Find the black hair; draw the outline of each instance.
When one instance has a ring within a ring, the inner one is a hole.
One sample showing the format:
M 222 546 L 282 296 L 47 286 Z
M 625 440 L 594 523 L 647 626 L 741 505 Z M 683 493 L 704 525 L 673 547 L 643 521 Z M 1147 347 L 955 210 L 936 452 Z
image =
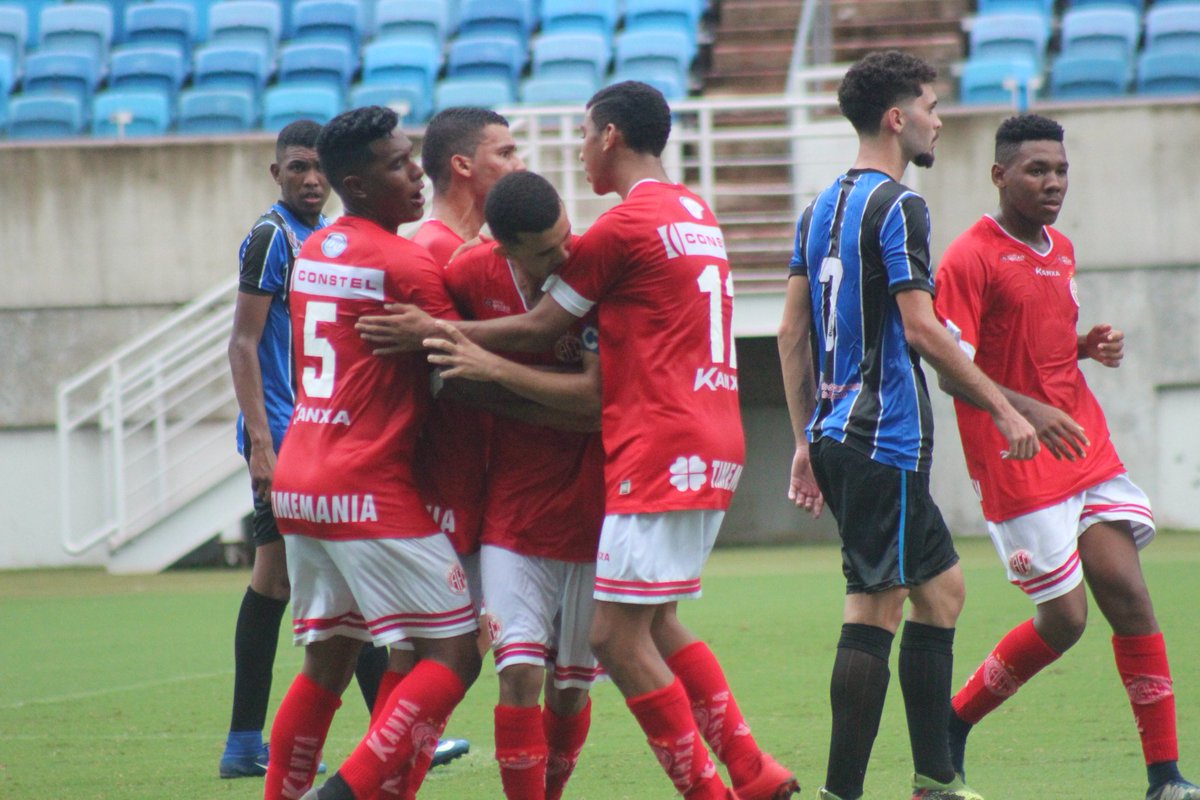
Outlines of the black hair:
M 278 161 L 287 147 L 300 147 L 310 149 L 315 149 L 318 137 L 322 130 L 321 125 L 311 120 L 304 119 L 294 121 L 285 126 L 278 134 L 276 142 L 276 160 Z
M 509 122 L 505 117 L 488 108 L 466 106 L 447 108 L 436 114 L 427 124 L 421 146 L 421 165 L 438 192 L 448 189 L 451 176 L 450 162 L 454 155 L 473 156 L 483 139 L 485 128 L 491 125 L 501 125 L 508 128 Z
M 659 90 L 647 84 L 636 81 L 625 81 L 602 88 L 591 97 L 586 106 L 591 113 L 594 126 L 599 132 L 611 123 L 621 132 L 628 147 L 638 153 L 660 156 L 668 140 L 671 129 L 671 115 L 668 103 Z
M 932 65 L 920 58 L 900 51 L 891 50 L 868 54 L 848 70 L 838 90 L 838 101 L 841 112 L 851 123 L 859 134 L 873 136 L 879 133 L 884 113 L 898 104 L 921 95 L 925 84 L 933 83 L 937 76 L 937 71 Z
M 372 159 L 370 144 L 377 140 L 389 137 L 399 124 L 399 117 L 394 110 L 381 106 L 367 106 L 345 112 L 337 116 L 324 126 L 315 144 L 321 166 L 331 185 L 339 193 L 344 178 L 364 168 Z
M 1036 114 L 1024 114 L 1011 117 L 1003 122 L 997 130 L 995 138 L 995 163 L 1000 164 L 1008 164 L 1019 150 L 1021 143 L 1028 141 L 1053 141 L 1061 143 L 1064 141 L 1064 131 L 1061 125 L 1052 119 Z
M 488 193 L 485 203 L 484 215 L 493 237 L 503 244 L 516 244 L 520 234 L 529 233 L 537 234 L 552 228 L 558 220 L 561 212 L 561 202 L 555 187 L 542 176 L 532 172 L 513 172 L 501 178 Z

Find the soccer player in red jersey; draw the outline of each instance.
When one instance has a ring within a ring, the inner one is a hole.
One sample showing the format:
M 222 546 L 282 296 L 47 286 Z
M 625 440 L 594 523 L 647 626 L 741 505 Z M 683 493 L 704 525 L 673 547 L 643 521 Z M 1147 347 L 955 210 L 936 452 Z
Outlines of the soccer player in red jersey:
M 272 491 L 272 508 L 284 536 L 293 595 L 295 641 L 305 646 L 304 664 L 276 715 L 265 793 L 267 800 L 305 796 L 326 800 L 371 798 L 389 777 L 400 776 L 421 751 L 432 750 L 443 724 L 477 675 L 481 663 L 475 642 L 477 625 L 462 569 L 448 539 L 437 528 L 418 495 L 411 464 L 417 436 L 429 405 L 429 366 L 418 353 L 377 359 L 356 333 L 354 320 L 392 300 L 412 302 L 435 313 L 454 315 L 439 270 L 423 248 L 394 235 L 398 224 L 421 217 L 422 172 L 392 110 L 369 106 L 340 115 L 323 128 L 316 149 L 329 182 L 342 199 L 346 215 L 307 239 L 294 268 L 290 294 L 299 389 L 291 425 L 278 458 Z M 377 705 L 368 733 L 334 776 L 318 790 L 309 790 L 325 737 L 364 640 L 388 646 L 407 638 L 413 645 L 419 662 Z
M 463 332 L 487 349 L 542 351 L 595 307 L 598 313 L 602 377 L 602 436 L 605 449 L 606 514 L 597 557 L 596 609 L 591 638 L 596 655 L 625 697 L 657 757 L 680 794 L 692 800 L 734 797 L 717 773 L 703 740 L 727 766 L 738 797 L 747 800 L 785 798 L 800 790 L 794 776 L 757 747 L 714 654 L 676 617 L 676 601 L 700 596 L 700 574 L 742 471 L 744 452 L 731 321 L 733 284 L 720 227 L 704 200 L 668 180 L 660 158 L 670 132 L 670 110 L 660 92 L 638 81 L 604 87 L 587 103 L 580 159 L 596 194 L 619 193 L 624 201 L 601 217 L 575 244 L 570 259 L 549 282 L 546 295 L 527 313 L 494 320 L 461 323 Z M 364 333 L 384 351 L 415 347 L 422 338 L 437 338 L 439 327 L 415 307 L 392 305 L 393 316 L 363 320 Z
M 1184 780 L 1179 773 L 1174 694 L 1165 646 L 1137 554 L 1155 535 L 1154 521 L 1147 496 L 1129 479 L 1110 438 L 1104 415 L 1078 364 L 1088 358 L 1115 369 L 1123 358 L 1123 333 L 1104 323 L 1078 334 L 1079 307 L 1075 255 L 1070 240 L 1051 226 L 1058 218 L 1069 182 L 1063 128 L 1038 114 L 1010 118 L 998 128 L 991 177 L 999 192 L 999 212 L 978 221 L 950 245 L 937 272 L 936 311 L 964 349 L 1034 426 L 1047 452 L 1027 462 L 1001 459 L 1002 442 L 982 411 L 962 399 L 951 382 L 942 386 L 953 394 L 969 475 L 979 492 L 987 527 L 1010 579 L 1036 603 L 1035 616 L 1007 634 L 954 698 L 950 735 L 956 770 L 963 771 L 966 739 L 970 728 L 1074 644 L 1083 633 L 1087 615 L 1086 582 L 1113 631 L 1112 643 L 1118 672 L 1129 696 L 1148 771 L 1147 800 L 1200 800 L 1200 788 Z

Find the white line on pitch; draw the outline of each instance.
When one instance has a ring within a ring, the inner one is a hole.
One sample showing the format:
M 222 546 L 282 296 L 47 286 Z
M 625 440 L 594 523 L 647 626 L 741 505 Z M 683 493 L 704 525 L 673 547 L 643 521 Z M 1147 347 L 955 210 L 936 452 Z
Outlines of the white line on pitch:
M 100 689 L 18 701 L 14 703 L 0 704 L 0 710 L 11 710 L 31 706 L 61 703 L 125 692 L 152 688 L 233 675 L 234 670 L 232 668 L 218 671 L 178 676 Z

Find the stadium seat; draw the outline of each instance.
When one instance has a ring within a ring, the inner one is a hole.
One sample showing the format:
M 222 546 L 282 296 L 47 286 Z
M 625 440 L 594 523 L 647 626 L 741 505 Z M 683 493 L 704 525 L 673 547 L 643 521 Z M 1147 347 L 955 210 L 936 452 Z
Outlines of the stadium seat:
M 40 16 L 42 8 L 46 6 L 60 4 L 60 0 L 21 0 L 15 4 L 23 7 L 26 13 L 27 19 L 26 42 L 28 48 L 34 48 L 40 40 Z M 6 5 L 12 5 L 11 0 L 5 0 Z
M 1094 99 L 1123 96 L 1128 90 L 1131 78 L 1131 61 L 1122 57 L 1062 54 L 1053 62 L 1050 74 L 1050 95 L 1056 99 Z
M 632 69 L 616 69 L 609 77 L 605 85 L 609 85 L 631 80 L 641 81 L 659 90 L 668 101 L 686 98 L 688 87 L 686 78 L 669 66 L 660 65 L 639 67 Z
M 450 77 L 442 80 L 437 84 L 434 94 L 434 113 L 449 107 L 462 106 L 472 106 L 495 107 L 514 104 L 515 96 L 512 83 L 504 78 L 490 77 Z
M 356 0 L 301 0 L 292 9 L 292 36 L 293 40 L 318 41 L 333 41 L 342 43 L 356 52 L 360 45 L 362 37 L 362 8 Z
M 1134 10 L 1140 15 L 1144 8 L 1145 4 L 1144 0 L 1069 0 L 1068 5 L 1069 9 L 1081 8 L 1092 6 L 1104 6 L 1108 7 L 1121 6 L 1128 7 Z M 1161 3 L 1165 0 L 1157 0 Z
M 965 104 L 1004 105 L 1023 110 L 1028 108 L 1032 95 L 1038 87 L 1034 83 L 1040 84 L 1040 71 L 1032 61 L 1027 59 L 998 59 L 971 59 L 964 63 L 960 86 L 960 101 Z
M 126 91 L 117 89 L 96 94 L 92 111 L 92 134 L 96 136 L 149 136 L 165 134 L 170 127 L 172 102 L 170 95 L 164 92 L 143 89 Z
M 623 32 L 617 36 L 615 50 L 615 69 L 634 72 L 640 69 L 654 70 L 661 73 L 664 68 L 673 69 L 679 76 L 681 82 L 686 86 L 686 77 L 693 55 L 693 50 L 685 34 L 677 31 L 659 31 L 643 30 Z
M 440 67 L 441 49 L 424 40 L 389 39 L 374 42 L 363 48 L 363 62 L 362 79 L 364 83 L 416 83 L 425 88 L 428 94 L 432 94 L 433 85 Z
M 468 34 L 457 37 L 451 41 L 447 61 L 447 75 L 453 77 L 482 77 L 499 76 L 515 82 L 523 69 L 528 53 L 527 47 L 515 37 L 504 34 Z
M 533 26 L 531 0 L 465 0 L 460 8 L 458 34 L 503 35 L 515 36 L 525 45 Z
M 164 46 L 130 45 L 117 48 L 111 56 L 108 83 L 111 89 L 153 89 L 165 93 L 173 100 L 181 87 L 187 74 L 187 69 L 182 53 L 175 48 Z
M 10 59 L 15 75 L 23 58 L 28 38 L 28 30 L 29 22 L 28 15 L 24 7 L 15 5 L 1 5 L 0 10 L 0 56 L 7 55 Z
M 656 30 L 667 29 L 678 29 L 690 33 L 692 39 L 696 39 L 701 7 L 693 0 L 624 0 L 624 23 L 626 31 L 646 29 Z
M 9 116 L 8 135 L 10 139 L 30 139 L 63 138 L 81 135 L 83 130 L 84 120 L 83 104 L 74 95 L 38 95 L 18 94 L 12 96 L 9 103 Z
M 63 5 L 47 6 L 41 10 L 39 52 L 57 51 L 90 55 L 102 62 L 106 57 L 113 35 L 113 11 L 110 6 L 100 3 L 72 3 Z
M 1146 14 L 1146 28 L 1145 51 L 1150 52 L 1166 52 L 1193 53 L 1200 52 L 1200 3 L 1196 2 L 1183 3 L 1155 4 Z
M 1161 95 L 1172 94 L 1200 94 L 1200 52 L 1185 53 L 1172 51 L 1164 52 L 1148 52 L 1143 53 L 1139 60 L 1136 87 L 1139 94 Z
M 436 46 L 441 47 L 449 30 L 449 9 L 445 0 L 429 0 L 419 3 L 414 3 L 409 0 L 380 0 L 375 9 L 375 34 L 378 40 L 397 36 L 407 39 L 425 39 Z
M 975 59 L 1029 59 L 1039 66 L 1043 64 L 1049 37 L 1045 18 L 1037 14 L 1014 14 L 981 15 L 975 19 L 970 31 L 970 58 Z
M 607 42 L 611 44 L 618 16 L 617 0 L 543 0 L 541 12 L 542 34 L 572 32 L 589 32 L 601 34 Z
M 598 82 L 585 76 L 556 76 L 545 77 L 536 75 L 522 82 L 520 89 L 520 99 L 523 104 L 541 106 L 567 105 L 580 106 L 592 97 L 599 86 Z
M 1037 13 L 1048 19 L 1054 15 L 1055 0 L 979 0 L 977 10 L 980 15 L 1015 13 Z
M 192 43 L 196 35 L 196 10 L 190 3 L 165 0 L 161 2 L 149 2 L 127 7 L 125 14 L 125 39 L 128 43 L 172 47 L 178 49 L 186 60 L 190 61 Z
M 29 94 L 67 94 L 78 100 L 81 110 L 90 104 L 91 96 L 100 83 L 101 69 L 99 60 L 90 54 L 52 51 L 34 53 L 26 56 L 23 83 L 23 90 Z
M 195 53 L 193 63 L 193 83 L 195 87 L 214 88 L 238 88 L 250 91 L 256 98 L 260 95 L 271 73 L 269 56 L 262 45 L 245 44 L 215 44 L 200 48 Z
M 1140 33 L 1140 15 L 1130 7 L 1097 7 L 1072 8 L 1063 15 L 1061 28 L 1062 50 L 1063 54 L 1105 56 L 1132 59 Z
M 258 118 L 257 103 L 253 94 L 247 90 L 232 88 L 186 89 L 180 94 L 177 132 L 191 134 L 228 133 L 244 132 L 256 128 Z
M 534 42 L 532 54 L 532 71 L 535 76 L 546 78 L 558 76 L 565 78 L 586 77 L 597 83 L 605 74 L 612 56 L 611 46 L 601 33 L 584 31 L 545 33 Z
M 294 121 L 302 119 L 310 119 L 324 125 L 342 111 L 342 97 L 340 93 L 328 87 L 312 86 L 292 86 L 282 85 L 269 88 L 263 98 L 263 129 L 277 131 Z
M 15 83 L 15 66 L 11 58 L 6 54 L 0 54 L 0 133 L 4 129 L 7 123 L 7 115 L 8 97 Z
M 416 125 L 424 123 L 431 115 L 431 94 L 417 85 L 401 83 L 360 83 L 352 87 L 350 95 L 350 107 L 377 105 L 390 107 L 401 113 L 401 122 L 406 125 Z
M 282 23 L 282 12 L 279 5 L 268 0 L 224 0 L 211 6 L 209 10 L 208 39 L 212 44 L 250 44 L 265 47 L 269 58 L 273 59 L 280 39 Z
M 277 79 L 279 83 L 301 83 L 327 86 L 335 89 L 344 97 L 357 66 L 356 52 L 343 42 L 331 40 L 319 42 L 300 41 L 287 44 L 280 51 L 279 66 Z

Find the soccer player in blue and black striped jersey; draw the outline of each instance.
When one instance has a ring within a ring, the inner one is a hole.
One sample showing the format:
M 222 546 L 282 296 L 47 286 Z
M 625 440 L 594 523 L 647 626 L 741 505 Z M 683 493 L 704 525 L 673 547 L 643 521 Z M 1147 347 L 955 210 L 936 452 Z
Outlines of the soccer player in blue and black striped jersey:
M 856 162 L 813 201 L 799 221 L 779 342 L 790 415 L 796 443 L 788 497 L 816 515 L 827 501 L 838 522 L 847 587 L 842 630 L 831 680 L 832 734 L 826 780 L 818 796 L 827 800 L 857 800 L 860 796 L 890 677 L 887 660 L 908 599 L 911 603 L 901 640 L 899 668 L 914 764 L 913 799 L 981 800 L 952 768 L 945 729 L 948 720 L 954 627 L 966 593 L 949 531 L 928 491 L 932 449 L 932 413 L 920 359 L 969 388 L 973 401 L 988 411 L 1007 442 L 1009 458 L 1031 458 L 1039 448 L 1035 431 L 964 354 L 935 316 L 929 249 L 930 223 L 925 199 L 899 182 L 909 163 L 929 168 L 941 123 L 936 113 L 935 70 L 920 58 L 894 51 L 869 55 L 848 70 L 838 93 L 840 109 L 856 129 L 860 144 Z

